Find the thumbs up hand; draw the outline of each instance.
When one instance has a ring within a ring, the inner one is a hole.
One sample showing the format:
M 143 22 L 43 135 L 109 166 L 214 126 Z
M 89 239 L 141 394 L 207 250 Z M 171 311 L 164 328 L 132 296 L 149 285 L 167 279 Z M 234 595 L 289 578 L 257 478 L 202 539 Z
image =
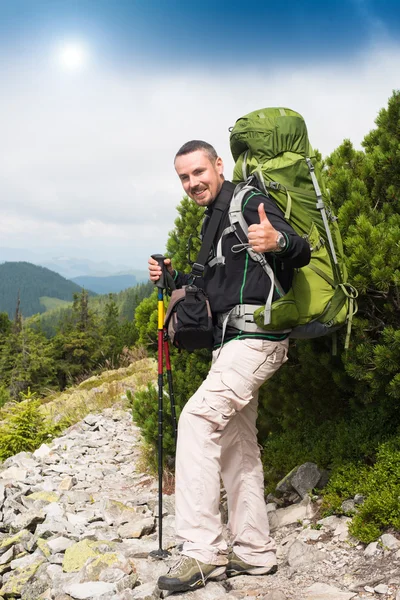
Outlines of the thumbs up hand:
M 248 230 L 248 237 L 249 243 L 253 250 L 261 253 L 275 251 L 277 247 L 277 240 L 278 232 L 271 224 L 265 212 L 264 204 L 262 202 L 258 207 L 258 212 L 260 220 L 260 224 L 252 224 Z

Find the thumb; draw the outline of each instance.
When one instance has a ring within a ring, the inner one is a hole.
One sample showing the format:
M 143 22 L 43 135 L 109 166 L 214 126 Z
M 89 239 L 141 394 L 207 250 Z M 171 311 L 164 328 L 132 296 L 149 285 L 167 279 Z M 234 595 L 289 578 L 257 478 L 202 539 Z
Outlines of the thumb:
M 265 212 L 264 204 L 262 203 L 260 203 L 258 207 L 258 212 L 260 220 L 260 223 L 267 222 L 269 223 L 269 220 Z

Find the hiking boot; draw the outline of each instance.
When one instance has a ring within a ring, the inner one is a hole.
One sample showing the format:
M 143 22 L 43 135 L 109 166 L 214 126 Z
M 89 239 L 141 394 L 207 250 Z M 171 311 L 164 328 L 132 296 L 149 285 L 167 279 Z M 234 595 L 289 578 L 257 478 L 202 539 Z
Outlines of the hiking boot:
M 170 569 L 166 575 L 159 577 L 158 582 L 158 587 L 163 590 L 174 592 L 182 592 L 199 588 L 205 586 L 208 579 L 215 579 L 224 574 L 226 570 L 226 565 L 213 565 L 207 564 L 190 557 L 182 556 L 178 563 Z
M 271 560 L 271 563 L 265 566 L 256 566 L 249 564 L 245 562 L 241 559 L 232 551 L 229 555 L 229 559 L 226 568 L 226 573 L 228 577 L 232 577 L 238 575 L 244 574 L 253 575 L 263 575 L 272 574 L 276 572 L 278 567 L 274 559 Z

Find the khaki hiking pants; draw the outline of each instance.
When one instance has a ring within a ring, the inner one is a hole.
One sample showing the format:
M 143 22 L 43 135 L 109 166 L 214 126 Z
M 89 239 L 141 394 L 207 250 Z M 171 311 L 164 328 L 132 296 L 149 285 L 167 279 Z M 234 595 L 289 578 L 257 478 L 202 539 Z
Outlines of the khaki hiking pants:
M 208 564 L 225 564 L 227 560 L 227 544 L 222 535 L 222 526 L 219 508 L 221 477 L 227 494 L 229 519 L 228 525 L 233 538 L 233 550 L 243 561 L 256 566 L 264 566 L 275 563 L 275 543 L 269 535 L 269 527 L 264 494 L 264 482 L 256 425 L 259 387 L 276 372 L 287 359 L 288 340 L 277 342 L 254 339 L 232 340 L 225 344 L 221 350 L 213 352 L 212 366 L 206 379 L 185 406 L 179 420 L 176 465 L 176 528 L 179 541 L 183 543 L 183 554 L 197 559 Z

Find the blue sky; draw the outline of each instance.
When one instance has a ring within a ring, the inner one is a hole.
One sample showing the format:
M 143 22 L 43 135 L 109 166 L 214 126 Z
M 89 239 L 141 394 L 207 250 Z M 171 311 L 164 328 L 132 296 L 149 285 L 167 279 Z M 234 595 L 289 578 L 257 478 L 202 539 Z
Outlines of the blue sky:
M 102 59 L 118 68 L 140 58 L 140 62 L 147 67 L 155 61 L 159 64 L 211 64 L 217 59 L 226 61 L 228 67 L 249 62 L 259 64 L 282 62 L 307 62 L 313 64 L 322 60 L 333 62 L 342 58 L 350 58 L 377 36 L 398 39 L 400 28 L 400 10 L 397 0 L 345 0 L 322 2 L 317 0 L 272 2 L 255 0 L 251 4 L 235 1 L 225 3 L 206 0 L 200 2 L 171 0 L 2 0 L 0 4 L 1 48 L 15 52 L 35 50 L 46 45 L 46 41 L 72 35 L 91 38 L 98 47 Z
M 61 254 L 122 263 L 144 269 L 149 252 L 162 252 L 176 215 L 175 208 L 183 194 L 171 163 L 176 149 L 190 138 L 204 138 L 214 144 L 224 159 L 228 179 L 233 165 L 230 155 L 228 128 L 243 114 L 267 106 L 287 106 L 302 113 L 307 122 L 311 143 L 327 156 L 347 136 L 358 147 L 394 88 L 399 88 L 400 40 L 400 9 L 394 1 L 352 0 L 337 2 L 216 2 L 90 0 L 0 0 L 0 153 L 5 157 L 0 168 L 0 247 L 25 249 L 50 257 Z M 83 52 L 82 63 L 70 69 L 61 59 L 66 46 L 72 44 Z

